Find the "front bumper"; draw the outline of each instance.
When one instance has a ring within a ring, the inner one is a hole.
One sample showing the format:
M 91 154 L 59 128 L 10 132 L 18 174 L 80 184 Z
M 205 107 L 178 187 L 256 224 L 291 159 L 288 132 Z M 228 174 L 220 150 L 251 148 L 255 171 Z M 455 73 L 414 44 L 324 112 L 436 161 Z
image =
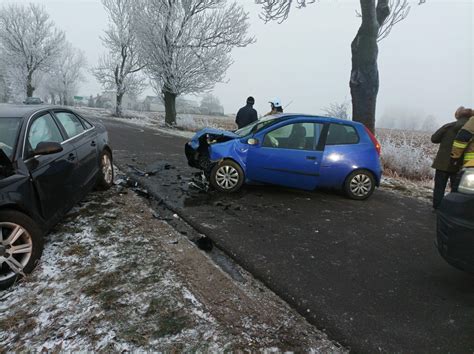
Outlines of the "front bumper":
M 439 209 L 437 219 L 437 247 L 442 257 L 450 264 L 459 269 L 474 273 L 474 196 L 460 193 L 451 193 L 444 198 Z
M 190 142 L 189 142 L 185 144 L 185 154 L 187 158 L 188 164 L 191 168 L 192 167 L 200 169 L 201 168 L 199 162 L 199 154 L 197 150 L 192 147 Z

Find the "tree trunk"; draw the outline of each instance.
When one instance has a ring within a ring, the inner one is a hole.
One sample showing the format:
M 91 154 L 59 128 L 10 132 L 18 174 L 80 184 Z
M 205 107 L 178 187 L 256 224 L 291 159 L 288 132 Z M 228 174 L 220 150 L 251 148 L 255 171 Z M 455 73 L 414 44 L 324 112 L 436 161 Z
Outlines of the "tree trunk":
M 353 111 L 353 120 L 362 123 L 373 132 L 375 131 L 376 105 L 379 88 L 379 74 L 377 61 L 378 57 L 378 50 L 377 39 L 379 27 L 390 13 L 388 5 L 388 0 L 379 0 L 376 7 L 375 0 L 361 0 L 362 24 L 351 46 L 352 54 L 352 67 L 350 81 Z
M 26 89 L 27 97 L 33 97 L 34 91 L 35 91 L 35 87 L 33 87 L 32 82 L 32 77 L 33 73 L 29 73 L 27 77 Z
M 166 113 L 165 118 L 165 123 L 169 125 L 176 125 L 176 99 L 177 95 L 165 89 L 163 89 L 164 98 L 165 104 L 165 109 Z
M 123 112 L 122 111 L 122 105 L 123 93 L 117 93 L 116 98 L 116 111 L 115 113 L 116 117 L 122 117 Z
M 353 120 L 362 123 L 373 132 L 375 128 L 375 124 L 376 104 L 379 87 L 379 77 L 377 61 L 378 52 L 376 36 L 373 38 L 358 33 L 352 44 L 352 66 L 350 82 L 353 112 Z

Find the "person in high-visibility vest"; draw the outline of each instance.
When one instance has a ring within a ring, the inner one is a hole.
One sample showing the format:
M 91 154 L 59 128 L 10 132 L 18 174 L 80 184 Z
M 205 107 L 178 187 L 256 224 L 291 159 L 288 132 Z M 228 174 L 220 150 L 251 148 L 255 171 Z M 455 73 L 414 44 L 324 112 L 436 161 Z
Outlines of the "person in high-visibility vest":
M 461 129 L 457 135 L 453 144 L 451 155 L 452 159 L 456 164 L 461 165 L 461 158 L 463 167 L 474 167 L 474 114 Z

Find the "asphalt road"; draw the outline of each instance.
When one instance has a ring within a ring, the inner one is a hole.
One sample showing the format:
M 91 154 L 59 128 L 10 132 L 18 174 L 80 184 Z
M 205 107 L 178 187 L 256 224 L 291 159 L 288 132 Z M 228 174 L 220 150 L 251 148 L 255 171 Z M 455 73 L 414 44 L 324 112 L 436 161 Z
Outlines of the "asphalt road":
M 327 332 L 330 337 L 349 347 L 355 352 L 413 352 L 474 353 L 474 277 L 452 268 L 440 258 L 434 246 L 435 232 L 435 217 L 427 203 L 378 189 L 369 201 L 359 202 L 349 200 L 334 192 L 304 192 L 269 186 L 245 187 L 241 193 L 229 196 L 216 193 L 203 193 L 188 186 L 197 171 L 188 167 L 183 151 L 186 139 L 105 120 L 115 152 L 115 161 L 123 170 L 131 166 L 156 172 L 155 176 L 139 178 L 148 190 L 174 208 L 188 221 L 211 238 L 217 245 L 294 307 L 312 323 Z

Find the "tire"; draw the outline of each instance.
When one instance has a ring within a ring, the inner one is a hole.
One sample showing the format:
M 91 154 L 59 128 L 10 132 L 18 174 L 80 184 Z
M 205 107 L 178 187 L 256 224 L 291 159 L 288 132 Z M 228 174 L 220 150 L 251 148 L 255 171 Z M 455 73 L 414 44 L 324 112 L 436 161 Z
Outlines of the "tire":
M 96 187 L 97 190 L 108 190 L 113 186 L 114 182 L 114 170 L 112 156 L 110 152 L 106 150 L 104 150 L 101 155 L 99 164 L 99 173 L 97 182 Z
M 25 214 L 11 210 L 0 211 L 0 289 L 6 289 L 12 285 L 24 274 L 31 273 L 42 254 L 43 248 L 43 234 L 37 223 Z M 14 240 L 10 238 L 15 234 L 15 229 L 20 235 Z M 12 248 L 16 248 L 16 255 L 11 252 Z M 17 268 L 15 273 L 12 267 L 12 265 Z M 19 273 L 18 269 L 22 270 Z
M 347 196 L 351 199 L 358 200 L 363 200 L 367 199 L 371 196 L 375 189 L 375 179 L 372 173 L 366 170 L 356 170 L 351 173 L 346 179 L 344 186 L 344 191 Z
M 210 181 L 211 185 L 217 190 L 221 192 L 230 193 L 237 192 L 242 186 L 244 182 L 245 178 L 244 173 L 242 169 L 238 164 L 231 160 L 224 160 L 214 166 L 211 172 Z

